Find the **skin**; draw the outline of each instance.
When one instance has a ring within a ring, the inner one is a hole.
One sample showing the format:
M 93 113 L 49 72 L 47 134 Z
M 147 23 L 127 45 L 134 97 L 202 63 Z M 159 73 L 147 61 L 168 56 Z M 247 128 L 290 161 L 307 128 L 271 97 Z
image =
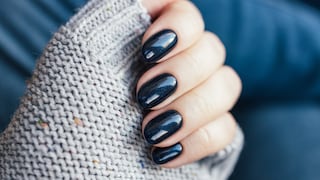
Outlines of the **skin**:
M 174 144 L 180 142 L 184 148 L 182 154 L 175 159 L 160 166 L 168 168 L 175 168 L 198 160 L 202 158 L 215 153 L 231 143 L 235 135 L 237 125 L 235 119 L 229 112 L 235 104 L 240 94 L 242 87 L 240 78 L 232 68 L 224 65 L 226 53 L 224 46 L 217 36 L 213 33 L 204 31 L 204 22 L 198 10 L 191 2 L 183 0 L 141 0 L 142 3 L 152 17 L 153 22 L 144 35 L 143 39 L 143 43 L 152 35 L 164 29 L 173 29 L 177 34 L 179 39 L 178 43 L 173 50 L 160 60 L 158 64 L 143 74 L 137 84 L 137 92 L 143 84 L 154 77 L 164 73 L 170 73 L 176 77 L 179 85 L 175 93 L 160 104 L 152 108 L 150 113 L 145 117 L 142 123 L 142 130 L 151 119 L 168 110 L 175 109 L 183 116 L 183 125 L 180 130 L 154 147 L 166 147 Z

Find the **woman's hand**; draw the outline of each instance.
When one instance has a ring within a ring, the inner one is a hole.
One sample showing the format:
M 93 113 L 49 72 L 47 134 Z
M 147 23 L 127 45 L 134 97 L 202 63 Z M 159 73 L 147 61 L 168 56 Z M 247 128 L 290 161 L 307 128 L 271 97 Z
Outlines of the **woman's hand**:
M 215 153 L 231 143 L 235 135 L 237 125 L 233 117 L 229 112 L 236 102 L 241 91 L 241 82 L 237 74 L 232 68 L 223 65 L 226 56 L 225 49 L 218 37 L 211 33 L 204 31 L 204 23 L 200 14 L 196 7 L 188 1 L 182 0 L 165 0 L 161 1 L 143 0 L 143 4 L 152 16 L 153 22 L 143 37 L 143 47 L 142 51 L 145 61 L 149 63 L 159 63 L 143 74 L 137 85 L 137 100 L 141 107 L 152 111 L 143 119 L 142 130 L 146 141 L 154 146 L 151 151 L 152 157 L 154 162 L 168 168 L 181 166 Z

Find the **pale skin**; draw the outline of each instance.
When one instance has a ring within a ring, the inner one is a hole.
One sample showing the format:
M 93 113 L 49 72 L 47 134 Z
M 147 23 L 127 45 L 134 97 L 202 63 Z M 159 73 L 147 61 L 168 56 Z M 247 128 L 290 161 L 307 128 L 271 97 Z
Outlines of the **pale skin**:
M 152 108 L 150 113 L 144 117 L 142 124 L 142 131 L 147 123 L 159 114 L 172 109 L 177 110 L 183 117 L 183 126 L 173 135 L 159 143 L 154 145 L 156 147 L 165 147 L 173 145 L 178 142 L 182 143 L 183 149 L 182 155 L 160 166 L 170 168 L 179 167 L 193 162 L 219 151 L 231 143 L 235 135 L 237 125 L 235 119 L 229 112 L 233 107 L 239 97 L 242 87 L 240 78 L 232 68 L 224 65 L 226 53 L 224 46 L 217 36 L 213 33 L 204 31 L 204 22 L 198 10 L 191 2 L 183 0 L 142 0 L 143 5 L 151 15 L 153 22 L 144 35 L 143 39 L 143 43 L 152 35 L 164 29 L 171 29 L 175 31 L 179 39 L 178 43 L 173 50 L 161 59 L 158 64 L 143 74 L 137 84 L 137 91 L 146 82 L 154 77 L 164 73 L 170 73 L 176 77 L 179 85 L 175 93 L 158 105 Z

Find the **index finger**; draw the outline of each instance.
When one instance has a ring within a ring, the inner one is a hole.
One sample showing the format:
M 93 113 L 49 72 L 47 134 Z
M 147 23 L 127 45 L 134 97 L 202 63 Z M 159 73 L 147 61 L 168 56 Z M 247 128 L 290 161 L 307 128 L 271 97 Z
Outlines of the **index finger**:
M 143 44 L 142 53 L 145 61 L 149 63 L 161 62 L 177 54 L 186 49 L 196 42 L 201 36 L 204 30 L 204 23 L 202 19 L 201 15 L 198 10 L 191 2 L 182 0 L 174 2 L 163 9 L 159 16 L 152 24 L 148 29 L 144 35 L 143 40 L 144 46 Z

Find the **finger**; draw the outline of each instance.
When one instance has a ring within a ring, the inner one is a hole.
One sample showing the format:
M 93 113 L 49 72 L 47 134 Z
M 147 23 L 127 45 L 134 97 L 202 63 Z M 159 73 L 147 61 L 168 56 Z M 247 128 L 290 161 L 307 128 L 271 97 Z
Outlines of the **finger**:
M 235 72 L 230 67 L 224 66 L 215 73 L 206 81 L 196 88 L 190 91 L 162 109 L 149 113 L 144 119 L 142 124 L 143 134 L 147 142 L 159 147 L 165 147 L 173 145 L 203 126 L 231 109 L 234 105 L 239 96 L 241 89 L 241 83 L 239 78 Z
M 157 17 L 163 8 L 164 8 L 169 4 L 175 1 L 178 1 L 176 0 L 161 0 L 157 1 L 151 0 L 141 0 L 141 3 L 146 9 L 152 18 L 153 19 Z
M 237 125 L 233 117 L 228 112 L 215 120 L 204 126 L 200 128 L 189 136 L 182 140 L 179 145 L 163 148 L 154 148 L 151 153 L 153 161 L 158 164 L 162 164 L 163 167 L 170 168 L 177 167 L 196 161 L 205 157 L 213 154 L 224 148 L 231 143 L 234 138 L 236 133 L 236 129 Z
M 182 0 L 184 1 L 176 1 L 170 4 L 164 8 L 160 15 L 152 24 L 148 29 L 144 35 L 143 40 L 142 54 L 145 61 L 149 63 L 158 62 L 162 61 L 169 58 L 185 49 L 189 47 L 198 40 L 202 33 L 204 29 L 204 24 L 201 15 L 195 6 L 191 2 Z
M 142 108 L 155 110 L 165 106 L 180 96 L 203 82 L 219 68 L 221 67 L 224 62 L 225 56 L 225 50 L 223 45 L 219 39 L 212 33 L 206 32 L 202 36 L 193 46 L 166 61 L 155 66 L 145 73 L 140 79 L 137 85 L 137 98 L 138 102 Z M 169 75 L 174 82 L 173 86 L 169 86 L 164 90 L 163 86 L 167 81 Z M 169 74 L 166 76 L 163 74 Z

